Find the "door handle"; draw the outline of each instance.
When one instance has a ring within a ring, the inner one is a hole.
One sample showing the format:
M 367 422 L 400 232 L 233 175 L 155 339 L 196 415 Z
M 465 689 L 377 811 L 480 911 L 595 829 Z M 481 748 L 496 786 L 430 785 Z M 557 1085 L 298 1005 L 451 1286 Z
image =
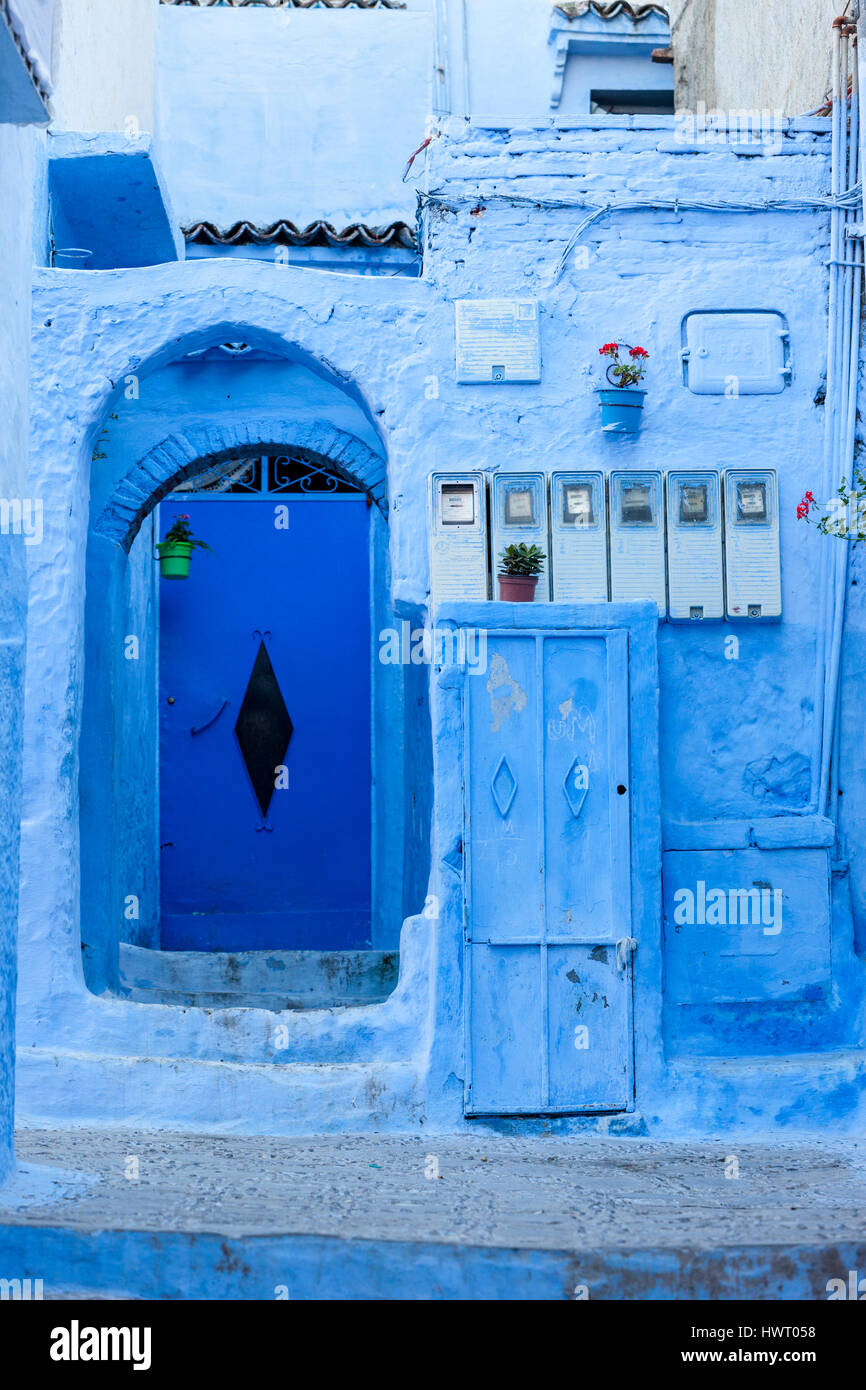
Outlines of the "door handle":
M 637 948 L 638 944 L 637 940 L 631 937 L 626 937 L 617 941 L 616 948 L 616 966 L 618 971 L 624 971 Z
M 191 727 L 190 734 L 194 736 L 206 730 L 213 725 L 220 716 L 230 701 L 225 697 L 218 709 L 207 721 L 200 725 L 195 727 Z

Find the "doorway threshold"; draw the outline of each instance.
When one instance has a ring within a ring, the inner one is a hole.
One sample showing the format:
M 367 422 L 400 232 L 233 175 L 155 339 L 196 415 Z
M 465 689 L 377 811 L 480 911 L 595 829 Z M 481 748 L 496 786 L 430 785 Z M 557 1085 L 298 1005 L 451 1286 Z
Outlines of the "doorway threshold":
M 383 1002 L 397 986 L 400 952 L 375 950 L 322 951 L 306 950 L 278 950 L 234 952 L 165 951 L 119 943 L 119 974 L 121 995 L 132 1002 L 215 1008 L 256 1008 L 277 1011 L 357 1007 Z

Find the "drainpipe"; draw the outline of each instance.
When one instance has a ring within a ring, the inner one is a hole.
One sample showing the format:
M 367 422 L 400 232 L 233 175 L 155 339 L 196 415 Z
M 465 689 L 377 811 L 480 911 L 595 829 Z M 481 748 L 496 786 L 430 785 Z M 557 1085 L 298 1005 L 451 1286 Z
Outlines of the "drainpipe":
M 855 470 L 855 455 L 864 261 L 862 222 L 858 227 L 856 213 L 847 212 L 846 245 L 849 250 L 845 259 L 854 263 L 845 273 L 850 280 L 850 329 L 847 362 L 848 375 L 846 408 L 847 428 L 843 443 L 842 464 L 850 480 Z M 834 750 L 830 786 L 830 816 L 838 824 L 839 803 L 838 790 L 841 749 L 841 705 L 842 701 L 841 656 L 848 589 L 850 545 L 847 540 L 836 548 L 836 558 L 839 570 L 836 601 L 832 665 L 835 698 L 833 707 L 835 722 Z M 853 188 L 862 178 L 859 54 L 859 44 L 856 24 L 849 26 L 852 50 L 851 116 L 848 187 Z
M 837 331 L 839 311 L 839 257 L 838 253 L 840 212 L 835 206 L 831 212 L 830 237 L 827 369 L 825 393 L 824 441 L 821 498 L 829 498 L 834 489 L 833 474 L 833 445 L 835 434 L 835 379 L 837 358 Z M 819 556 L 819 588 L 818 629 L 816 635 L 817 656 L 814 701 L 815 716 L 810 807 L 820 814 L 822 810 L 821 782 L 824 741 L 824 696 L 826 661 L 826 642 L 830 597 L 830 556 L 828 547 L 821 546 Z M 831 191 L 835 200 L 841 189 L 840 166 L 841 19 L 836 19 L 832 31 L 831 128 L 832 134 L 831 161 Z
M 435 0 L 434 84 L 435 98 L 434 115 L 446 117 L 451 115 L 450 72 L 448 50 L 448 17 L 445 0 Z
M 852 479 L 855 440 L 863 266 L 862 238 L 853 212 L 834 209 L 831 218 L 830 298 L 828 336 L 828 368 L 825 428 L 825 497 L 833 495 L 842 478 Z M 817 811 L 838 819 L 838 752 L 838 718 L 842 643 L 847 589 L 849 543 L 844 541 L 825 550 L 821 564 L 823 603 L 819 644 L 823 677 L 819 706 L 820 752 L 817 792 Z M 833 60 L 832 185 L 835 196 L 857 185 L 860 167 L 859 73 L 854 65 L 848 126 L 848 86 L 849 56 L 856 43 L 857 26 L 840 17 L 833 25 Z
M 866 7 L 861 0 L 852 0 L 851 9 L 851 17 L 855 24 L 857 41 L 857 61 L 859 90 L 863 90 L 866 77 Z M 860 137 L 859 157 L 861 173 L 866 169 L 866 122 L 861 122 L 859 127 Z M 862 221 L 866 225 L 866 187 L 864 187 L 862 198 Z
M 461 0 L 462 42 L 463 72 L 463 90 L 464 115 L 467 121 L 471 115 L 471 103 L 469 33 L 468 0 Z

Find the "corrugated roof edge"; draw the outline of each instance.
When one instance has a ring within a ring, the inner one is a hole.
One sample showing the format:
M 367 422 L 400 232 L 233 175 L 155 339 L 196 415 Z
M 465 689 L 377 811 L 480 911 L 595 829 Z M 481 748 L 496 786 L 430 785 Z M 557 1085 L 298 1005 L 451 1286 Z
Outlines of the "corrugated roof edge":
M 342 9 L 352 7 L 363 9 L 372 9 L 379 8 L 397 10 L 407 9 L 404 0 L 160 0 L 160 4 L 167 5 L 194 7 L 214 7 L 237 8 L 257 6 L 272 8 L 290 8 L 309 9 L 317 6 L 330 9 Z
M 372 247 L 398 246 L 417 251 L 417 240 L 413 230 L 406 222 L 396 221 L 385 227 L 372 227 L 361 223 L 351 224 L 340 232 L 331 224 L 321 219 L 300 230 L 289 220 L 281 220 L 264 228 L 247 221 L 239 221 L 222 231 L 212 222 L 198 222 L 182 229 L 187 243 L 226 245 L 254 244 L 258 245 L 281 244 L 292 246 L 355 246 Z
M 598 0 L 563 0 L 563 3 L 554 5 L 554 9 L 559 11 L 569 20 L 578 18 L 590 12 L 595 12 L 601 19 L 613 19 L 624 13 L 636 23 L 651 15 L 655 15 L 669 20 L 669 14 L 666 8 L 655 3 L 633 4 L 626 0 L 615 0 L 607 5 Z
M 5 23 L 14 44 L 28 72 L 40 99 L 47 105 L 54 90 L 49 75 L 39 69 L 31 54 L 28 50 L 14 21 L 14 17 L 7 0 L 0 0 L 0 16 Z

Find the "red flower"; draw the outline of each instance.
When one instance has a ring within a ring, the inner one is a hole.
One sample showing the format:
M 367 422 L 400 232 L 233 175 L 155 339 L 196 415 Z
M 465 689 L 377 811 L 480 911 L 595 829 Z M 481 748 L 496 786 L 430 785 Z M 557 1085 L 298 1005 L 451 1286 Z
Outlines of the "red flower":
M 630 349 L 630 356 L 633 358 L 646 359 L 649 355 L 647 351 L 643 348 L 638 346 Z
M 797 506 L 796 516 L 798 520 L 808 519 L 810 511 L 816 508 L 814 496 L 811 491 L 807 491 L 801 501 Z
M 608 343 L 602 346 L 599 350 L 600 355 L 615 355 L 618 351 L 618 343 L 614 342 L 612 343 Z

